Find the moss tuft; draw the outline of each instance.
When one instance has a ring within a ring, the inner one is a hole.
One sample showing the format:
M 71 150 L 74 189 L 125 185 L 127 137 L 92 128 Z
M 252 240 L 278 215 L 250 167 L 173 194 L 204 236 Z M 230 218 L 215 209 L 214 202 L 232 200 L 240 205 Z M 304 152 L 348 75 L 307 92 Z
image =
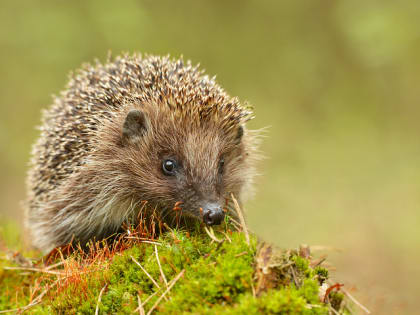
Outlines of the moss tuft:
M 0 309 L 10 309 L 23 306 L 29 303 L 34 283 L 41 283 L 44 287 L 48 284 L 52 285 L 40 304 L 31 307 L 32 314 L 93 314 L 98 305 L 101 314 L 131 314 L 138 306 L 138 299 L 142 300 L 146 313 L 156 304 L 155 313 L 164 314 L 180 313 L 185 314 L 259 314 L 328 314 L 330 306 L 342 313 L 340 293 L 332 292 L 330 298 L 331 304 L 324 304 L 319 298 L 320 286 L 328 277 L 328 271 L 321 267 L 311 268 L 309 258 L 300 257 L 297 251 L 276 252 L 270 248 L 262 253 L 255 236 L 251 236 L 251 241 L 249 245 L 242 233 L 226 230 L 214 233 L 223 242 L 218 242 L 197 231 L 193 233 L 172 230 L 149 242 L 138 242 L 129 248 L 115 253 L 110 257 L 94 258 L 88 262 L 77 252 L 63 261 L 63 265 L 54 270 L 63 272 L 58 283 L 56 275 L 27 273 L 0 269 Z M 170 284 L 174 284 L 168 294 L 160 298 Z M 182 272 L 183 276 L 175 283 L 170 282 Z M 157 262 L 156 249 L 158 254 L 162 270 Z M 98 304 L 98 298 L 102 290 L 101 302 Z M 11 266 L 10 261 L 1 264 Z M 16 301 L 16 291 L 20 298 Z M 268 265 L 260 265 L 265 261 Z M 147 271 L 148 275 L 141 268 Z

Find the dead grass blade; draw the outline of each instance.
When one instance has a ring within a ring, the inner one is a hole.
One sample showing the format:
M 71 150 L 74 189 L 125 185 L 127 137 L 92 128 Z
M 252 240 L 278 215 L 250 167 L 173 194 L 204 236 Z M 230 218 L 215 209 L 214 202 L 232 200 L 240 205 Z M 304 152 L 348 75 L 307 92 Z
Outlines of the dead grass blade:
M 155 244 L 155 252 L 156 258 L 159 268 L 161 275 L 166 286 L 167 287 L 168 287 L 168 283 L 162 268 L 161 265 L 158 253 L 157 247 Z
M 340 313 L 338 313 L 330 304 L 329 306 L 329 310 L 331 313 L 331 311 L 336 315 L 340 315 Z
M 56 275 L 66 275 L 64 272 L 45 269 L 29 267 L 3 267 L 3 269 L 8 270 L 14 270 L 27 271 L 43 273 L 51 274 Z
M 138 305 L 139 305 L 137 309 L 138 309 L 139 315 L 145 315 L 145 311 L 142 305 L 142 303 L 139 295 L 137 295 L 138 301 Z
M 64 263 L 65 262 L 61 261 L 55 264 L 51 265 L 50 265 L 44 268 L 44 270 L 50 270 L 55 268 L 64 264 Z
M 246 224 L 243 214 L 241 210 L 238 202 L 234 196 L 232 192 L 231 194 L 231 197 L 234 203 L 234 206 L 240 220 L 243 232 L 244 232 L 246 240 L 248 245 L 250 245 L 250 238 L 248 230 Z
M 342 292 L 354 303 L 366 313 L 369 314 L 371 313 L 368 309 L 353 297 L 347 290 L 343 289 L 341 289 L 341 293 Z
M 222 243 L 224 241 L 219 239 L 215 236 L 214 231 L 211 227 L 209 228 L 205 226 L 204 228 L 209 237 L 214 241 L 218 243 Z
M 143 308 L 151 298 L 155 296 L 159 291 L 158 289 L 157 291 L 156 291 L 147 298 L 138 308 L 133 311 L 133 313 L 139 312 L 141 307 L 142 308 Z
M 236 230 L 240 232 L 242 228 L 241 224 L 231 217 L 229 217 L 229 222 L 233 224 Z
M 107 286 L 107 284 L 105 284 L 105 285 L 101 290 L 99 294 L 97 303 L 95 313 L 95 315 L 99 315 L 99 307 L 103 293 Z
M 0 311 L 0 314 L 12 312 L 17 312 L 22 313 L 33 307 L 41 302 L 43 297 L 47 294 L 49 290 L 58 284 L 59 280 L 57 280 L 50 286 L 47 285 L 47 288 L 43 291 L 35 298 L 32 301 L 32 302 L 25 306 L 24 307 L 7 310 L 4 310 Z
M 141 269 L 153 283 L 159 290 L 160 288 L 159 284 L 153 279 L 153 278 L 139 262 L 132 256 L 130 256 L 134 263 L 135 262 Z
M 229 243 L 232 243 L 232 241 L 228 235 L 227 233 L 222 231 L 222 234 L 225 236 Z
M 133 236 L 128 236 L 124 238 L 127 239 L 132 240 L 136 240 L 140 243 L 145 243 L 157 245 L 161 246 L 162 244 L 158 242 L 149 240 L 146 239 Z
M 160 302 L 172 288 L 179 279 L 181 277 L 182 277 L 185 272 L 185 269 L 183 269 L 169 284 L 168 288 L 165 291 L 158 299 L 152 307 L 148 312 L 147 315 L 150 315 L 158 305 Z

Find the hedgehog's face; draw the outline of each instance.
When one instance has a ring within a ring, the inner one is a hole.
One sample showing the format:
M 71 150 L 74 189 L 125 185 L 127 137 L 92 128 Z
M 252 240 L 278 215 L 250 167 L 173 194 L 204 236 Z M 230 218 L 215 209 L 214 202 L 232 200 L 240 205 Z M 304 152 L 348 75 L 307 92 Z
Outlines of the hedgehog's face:
M 135 169 L 138 175 L 140 197 L 163 209 L 166 214 L 182 213 L 184 217 L 191 217 L 201 220 L 208 225 L 217 225 L 222 223 L 225 215 L 227 202 L 231 193 L 238 195 L 246 179 L 247 172 L 246 167 L 245 150 L 242 138 L 244 130 L 240 125 L 228 134 L 213 123 L 191 125 L 169 118 L 162 124 L 162 113 L 145 113 L 139 110 L 132 110 L 127 114 L 123 128 L 123 143 L 134 148 L 140 157 Z M 149 157 L 145 163 L 145 155 Z

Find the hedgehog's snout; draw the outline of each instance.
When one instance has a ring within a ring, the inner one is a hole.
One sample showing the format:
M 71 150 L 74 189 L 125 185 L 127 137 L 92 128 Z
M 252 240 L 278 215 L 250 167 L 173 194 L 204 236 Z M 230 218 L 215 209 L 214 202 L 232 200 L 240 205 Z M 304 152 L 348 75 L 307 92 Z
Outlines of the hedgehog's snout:
M 221 206 L 219 204 L 215 203 L 207 203 L 203 209 L 203 222 L 208 225 L 219 225 L 221 224 L 223 220 L 225 215 L 223 210 Z

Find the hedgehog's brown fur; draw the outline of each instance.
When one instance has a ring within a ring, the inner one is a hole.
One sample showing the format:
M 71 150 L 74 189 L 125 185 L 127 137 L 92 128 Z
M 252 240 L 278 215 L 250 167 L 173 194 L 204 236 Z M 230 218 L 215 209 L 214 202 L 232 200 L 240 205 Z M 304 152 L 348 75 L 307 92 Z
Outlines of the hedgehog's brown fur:
M 182 200 L 183 216 L 200 218 L 199 206 L 202 200 L 224 201 L 232 192 L 240 199 L 249 194 L 251 181 L 255 173 L 254 162 L 256 155 L 256 134 L 243 128 L 244 123 L 251 118 L 251 111 L 229 96 L 214 81 L 188 62 L 150 56 L 126 55 L 109 61 L 105 64 L 87 65 L 71 78 L 66 90 L 56 97 L 53 106 L 44 113 L 40 137 L 33 149 L 28 181 L 28 201 L 26 215 L 26 224 L 30 231 L 33 245 L 45 251 L 68 242 L 73 238 L 85 242 L 94 237 L 101 238 L 116 232 L 126 220 L 130 223 L 137 217 L 143 201 L 148 201 L 149 206 L 157 209 L 166 217 L 170 217 L 175 203 Z M 148 129 L 142 137 L 125 141 L 122 132 L 127 113 L 134 109 L 140 109 L 148 117 Z M 161 159 L 168 156 L 181 160 L 184 172 L 181 182 L 162 174 Z M 224 173 L 219 175 L 219 162 L 222 155 L 225 161 Z

